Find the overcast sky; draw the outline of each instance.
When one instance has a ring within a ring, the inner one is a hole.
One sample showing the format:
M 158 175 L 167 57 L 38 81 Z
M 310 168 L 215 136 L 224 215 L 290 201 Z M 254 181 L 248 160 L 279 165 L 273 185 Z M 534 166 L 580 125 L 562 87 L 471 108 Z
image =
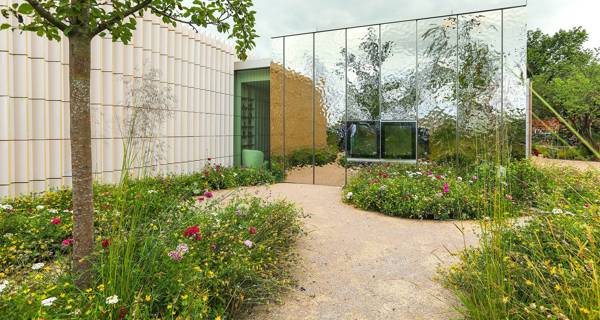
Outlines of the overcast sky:
M 272 36 L 350 26 L 424 17 L 489 9 L 522 4 L 526 0 L 254 0 L 257 15 L 256 19 L 257 23 L 256 28 L 260 37 L 257 41 L 257 47 L 250 58 L 270 58 L 270 40 Z M 600 0 L 529 0 L 528 7 L 528 29 L 540 28 L 547 33 L 553 33 L 559 30 L 581 25 L 590 33 L 589 47 L 600 47 Z

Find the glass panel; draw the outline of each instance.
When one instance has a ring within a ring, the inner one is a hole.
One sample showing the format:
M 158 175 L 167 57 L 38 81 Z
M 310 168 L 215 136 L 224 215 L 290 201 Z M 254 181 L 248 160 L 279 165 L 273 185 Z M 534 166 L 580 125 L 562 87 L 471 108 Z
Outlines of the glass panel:
M 527 49 L 526 8 L 516 8 L 503 11 L 503 17 L 504 21 L 503 26 L 504 30 L 503 35 L 504 39 L 503 48 L 504 53 L 503 96 L 503 116 L 504 132 L 502 136 L 506 140 L 504 144 L 507 149 L 502 153 L 512 158 L 520 159 L 526 157 L 526 137 L 527 101 L 526 65 Z
M 334 31 L 315 34 L 315 77 L 316 81 L 315 102 L 315 121 L 314 125 L 315 135 L 315 157 L 316 161 L 315 174 L 315 184 L 342 186 L 345 182 L 345 168 L 337 164 L 336 158 L 344 156 L 344 127 L 346 99 L 345 92 L 345 30 Z
M 300 183 L 313 183 L 313 168 L 312 164 L 313 150 L 313 111 L 313 93 L 314 89 L 313 80 L 313 34 L 285 37 L 285 77 L 284 108 L 285 112 L 284 121 L 285 151 L 287 177 L 286 181 Z
M 256 150 L 261 152 L 265 161 L 269 161 L 269 155 L 270 151 L 269 142 L 269 107 L 270 103 L 269 90 L 269 69 L 265 69 L 247 70 L 235 71 L 235 102 L 234 109 L 235 125 L 234 129 L 235 133 L 235 165 L 253 166 L 257 165 L 256 161 L 250 162 L 248 155 L 243 158 L 244 150 Z
M 382 147 L 381 145 L 382 158 L 387 159 L 391 159 L 412 160 L 416 159 L 416 122 L 382 122 L 381 127 L 381 135 Z
M 367 27 L 355 28 L 347 30 L 347 52 L 348 102 L 348 120 L 376 120 L 380 119 L 379 104 L 379 93 L 380 73 L 379 26 L 371 26 Z
M 284 38 L 276 38 L 271 41 L 272 49 L 272 61 L 270 67 L 270 131 L 270 148 L 271 168 L 283 174 L 284 137 L 283 118 L 283 100 L 284 96 L 283 90 L 284 86 L 283 75 L 284 75 L 283 58 L 284 53 L 283 50 Z
M 421 20 L 417 21 L 418 75 L 418 149 L 418 155 L 419 161 L 453 162 L 456 158 L 456 118 L 457 110 L 455 94 L 456 90 L 457 40 L 457 17 L 452 17 Z
M 380 131 L 380 121 L 349 121 L 347 130 L 348 134 L 347 147 L 348 153 L 350 158 L 377 159 L 380 157 L 379 152 L 379 143 L 380 139 L 379 135 Z
M 391 24 L 385 24 L 381 26 L 381 92 L 382 98 L 381 109 L 381 118 L 384 120 L 408 120 L 412 121 L 416 120 L 416 106 L 415 102 L 416 94 L 416 21 L 411 21 Z
M 460 160 L 469 163 L 486 159 L 494 161 L 499 154 L 500 149 L 499 132 L 502 108 L 501 101 L 502 68 L 501 51 L 501 11 L 496 11 L 479 14 L 473 14 L 459 16 L 459 45 L 458 49 L 459 65 L 459 85 L 458 89 L 459 109 L 458 117 L 459 137 L 459 148 Z

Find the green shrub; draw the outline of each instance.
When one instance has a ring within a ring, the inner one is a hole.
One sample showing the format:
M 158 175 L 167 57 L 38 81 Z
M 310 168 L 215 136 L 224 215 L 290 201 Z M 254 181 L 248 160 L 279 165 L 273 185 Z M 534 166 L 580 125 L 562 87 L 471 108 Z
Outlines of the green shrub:
M 295 150 L 289 154 L 286 158 L 286 167 L 291 168 L 308 166 L 312 166 L 313 162 L 313 148 L 301 148 Z M 335 162 L 338 154 L 337 150 L 333 147 L 325 147 L 323 148 L 315 149 L 314 155 L 315 157 L 315 166 L 323 166 Z

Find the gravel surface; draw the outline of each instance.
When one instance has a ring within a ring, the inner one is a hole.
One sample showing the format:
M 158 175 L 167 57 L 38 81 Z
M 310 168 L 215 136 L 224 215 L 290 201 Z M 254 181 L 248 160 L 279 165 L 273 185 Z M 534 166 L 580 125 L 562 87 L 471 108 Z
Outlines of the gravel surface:
M 339 187 L 285 183 L 266 187 L 247 188 L 246 191 L 273 198 L 284 198 L 297 204 L 310 216 L 305 219 L 305 230 L 309 233 L 299 241 L 298 250 L 303 262 L 295 271 L 298 285 L 283 296 L 281 303 L 262 306 L 254 310 L 247 318 L 256 319 L 447 319 L 457 317 L 455 298 L 435 280 L 437 267 L 447 265 L 457 259 L 448 252 L 456 252 L 476 242 L 477 222 L 448 221 L 444 222 L 411 220 L 385 216 L 381 214 L 358 210 L 341 202 L 341 191 Z

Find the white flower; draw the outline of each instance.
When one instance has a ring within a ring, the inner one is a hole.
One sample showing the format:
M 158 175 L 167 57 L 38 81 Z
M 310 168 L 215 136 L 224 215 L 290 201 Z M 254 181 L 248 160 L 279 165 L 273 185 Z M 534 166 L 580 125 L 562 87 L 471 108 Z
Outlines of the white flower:
M 152 189 L 147 191 L 149 194 L 157 193 L 157 191 Z
M 248 248 L 252 248 L 254 245 L 254 243 L 253 242 L 249 240 L 245 240 L 244 243 Z
M 553 214 L 562 214 L 563 212 L 563 210 L 559 208 L 554 208 L 552 211 Z
M 348 200 L 352 199 L 353 195 L 353 194 L 352 192 L 348 192 L 346 195 L 346 199 L 348 199 Z
M 458 178 L 457 176 L 457 179 L 458 181 L 462 181 L 463 179 L 463 178 L 459 176 Z
M 43 205 L 40 205 L 36 206 L 36 209 L 39 210 L 43 210 L 44 208 L 44 206 Z
M 52 306 L 53 302 L 58 298 L 54 297 L 51 297 L 46 299 L 45 299 L 41 301 L 41 305 L 44 306 Z
M 57 214 L 58 212 L 58 210 L 54 209 L 49 209 L 48 212 L 53 214 Z
M 45 264 L 40 262 L 41 263 L 36 263 L 32 265 L 32 269 L 34 270 L 38 270 L 42 268 L 42 266 L 43 268 Z
M 113 295 L 106 298 L 106 304 L 113 305 L 111 304 L 115 304 L 119 302 L 118 296 L 117 295 Z
M 189 248 L 186 243 L 181 243 L 176 247 L 176 251 L 178 251 L 184 254 L 188 252 L 189 252 Z
M 4 281 L 0 282 L 0 293 L 1 293 L 5 290 L 9 283 L 7 280 L 2 280 Z
M 7 204 L 6 205 L 0 204 L 0 209 L 6 210 L 8 211 L 13 210 L 13 207 L 11 205 Z

